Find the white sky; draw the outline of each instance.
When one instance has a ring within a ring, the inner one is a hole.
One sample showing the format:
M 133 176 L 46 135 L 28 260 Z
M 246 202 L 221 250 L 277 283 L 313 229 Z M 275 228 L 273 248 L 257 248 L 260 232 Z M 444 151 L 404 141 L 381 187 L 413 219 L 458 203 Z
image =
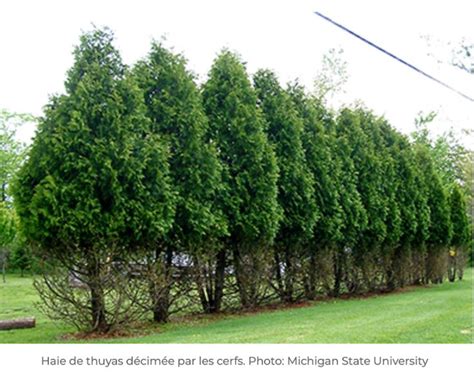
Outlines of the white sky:
M 378 114 L 385 115 L 394 126 L 405 133 L 412 131 L 414 119 L 419 111 L 439 110 L 436 126 L 439 132 L 451 126 L 469 128 L 474 118 L 474 104 L 421 76 L 319 18 L 312 12 L 317 10 L 469 95 L 474 97 L 474 77 L 448 66 L 438 64 L 434 59 L 427 56 L 428 46 L 421 36 L 426 35 L 446 41 L 458 41 L 463 37 L 474 40 L 473 7 L 468 0 L 435 1 L 431 0 L 392 1 L 360 0 L 198 0 L 84 0 L 78 1 L 40 0 L 2 0 L 0 5 L 0 107 L 13 111 L 40 114 L 50 94 L 62 92 L 66 72 L 72 64 L 71 53 L 81 31 L 90 29 L 92 23 L 98 26 L 109 26 L 116 34 L 116 43 L 126 63 L 131 64 L 147 54 L 151 40 L 166 35 L 168 45 L 183 53 L 189 61 L 189 66 L 204 81 L 211 63 L 222 46 L 238 51 L 246 62 L 250 73 L 262 67 L 273 69 L 283 82 L 297 78 L 310 87 L 318 71 L 323 54 L 331 48 L 344 48 L 350 77 L 345 94 L 339 98 L 347 104 L 360 99 Z M 24 139 L 31 137 L 34 129 L 25 127 L 19 135 Z

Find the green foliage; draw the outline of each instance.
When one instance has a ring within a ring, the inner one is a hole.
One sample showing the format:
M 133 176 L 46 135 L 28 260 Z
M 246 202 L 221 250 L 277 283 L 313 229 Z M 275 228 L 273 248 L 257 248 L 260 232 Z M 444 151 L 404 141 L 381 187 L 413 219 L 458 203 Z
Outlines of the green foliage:
M 344 183 L 340 190 L 345 190 L 343 206 L 346 213 L 345 224 L 349 226 L 354 241 L 352 245 L 358 243 L 367 249 L 372 247 L 384 239 L 386 233 L 384 200 L 378 190 L 381 176 L 378 169 L 379 165 L 374 153 L 373 146 L 361 126 L 365 114 L 360 110 L 344 109 L 337 119 L 337 142 L 340 143 L 343 174 L 342 178 Z M 360 249 L 357 245 L 355 249 Z
M 428 126 L 437 114 L 420 115 L 412 142 L 392 128 L 389 123 L 361 106 L 332 111 L 325 105 L 326 90 L 339 87 L 338 80 L 322 79 L 319 93 L 310 95 L 297 83 L 283 89 L 272 71 L 258 70 L 252 85 L 241 57 L 224 49 L 214 61 L 207 80 L 199 90 L 184 58 L 154 41 L 147 57 L 128 70 L 114 46 L 111 31 L 97 29 L 82 35 L 65 83 L 66 93 L 51 98 L 39 123 L 37 135 L 26 156 L 22 145 L 15 141 L 15 124 L 29 119 L 2 111 L 0 115 L 0 248 L 13 251 L 12 264 L 23 271 L 30 266 L 32 248 L 36 248 L 44 268 L 44 282 L 36 284 L 46 308 L 55 316 L 81 327 L 104 332 L 136 315 L 151 312 L 155 321 L 167 321 L 172 304 L 177 310 L 215 312 L 225 308 L 252 307 L 279 299 L 284 301 L 311 300 L 321 294 L 376 292 L 412 284 L 442 281 L 447 269 L 449 246 L 464 247 L 470 239 L 465 197 L 472 198 L 470 154 L 451 132 L 432 141 Z M 334 54 L 326 59 L 327 67 L 344 81 L 345 65 Z M 461 277 L 465 252 L 450 261 L 450 280 Z M 14 210 L 6 188 L 19 168 L 14 184 Z M 17 215 L 23 237 L 17 232 Z
M 340 203 L 340 190 L 338 185 L 340 177 L 340 166 L 333 151 L 336 147 L 335 135 L 331 130 L 333 119 L 330 113 L 316 100 L 308 96 L 301 85 L 295 84 L 288 88 L 288 92 L 303 123 L 302 143 L 304 148 L 306 161 L 313 178 L 316 205 L 320 216 L 316 223 L 314 231 L 314 242 L 323 247 L 341 242 L 343 237 L 341 227 L 343 220 L 343 213 Z
M 153 43 L 152 47 L 147 59 L 138 63 L 134 72 L 140 87 L 143 91 L 148 116 L 151 121 L 151 131 L 167 139 L 170 144 L 170 172 L 173 188 L 177 195 L 177 202 L 175 222 L 169 235 L 170 241 L 179 246 L 199 248 L 206 238 L 217 238 L 226 233 L 226 223 L 222 213 L 216 205 L 217 194 L 221 192 L 221 176 L 222 168 L 216 154 L 215 146 L 206 141 L 205 137 L 208 125 L 198 90 L 193 80 L 193 75 L 186 70 L 184 58 L 167 50 L 160 43 Z
M 315 182 L 312 174 L 307 166 L 302 141 L 303 123 L 289 96 L 280 86 L 274 73 L 267 70 L 259 70 L 254 77 L 254 84 L 258 100 L 258 105 L 262 112 L 266 121 L 268 138 L 274 147 L 280 171 L 278 182 L 278 201 L 283 212 L 283 217 L 276 242 L 282 242 L 286 246 L 295 247 L 313 237 L 313 230 L 318 218 L 318 210 L 314 197 L 314 186 Z
M 0 201 L 0 268 L 2 272 L 3 276 L 3 282 L 6 282 L 5 274 L 11 254 L 11 249 L 12 245 L 15 241 L 18 236 L 18 224 L 16 215 L 14 210 L 7 206 L 7 202 Z
M 394 132 L 393 156 L 395 163 L 395 173 L 397 182 L 395 195 L 398 206 L 400 210 L 400 240 L 401 245 L 406 247 L 416 242 L 416 236 L 418 231 L 422 236 L 417 240 L 418 244 L 422 242 L 426 239 L 427 235 L 423 230 L 419 230 L 420 227 L 428 225 L 421 222 L 428 218 L 427 205 L 420 199 L 422 194 L 421 186 L 417 181 L 417 170 L 412 149 L 407 138 Z M 426 212 L 424 215 L 421 213 Z
M 466 204 L 462 189 L 456 184 L 452 187 L 449 198 L 450 216 L 451 221 L 453 230 L 452 229 L 453 234 L 451 238 L 451 245 L 457 247 L 461 247 L 465 246 L 469 244 L 471 239 L 470 227 L 468 217 L 466 213 Z
M 449 244 L 452 234 L 452 228 L 446 188 L 443 186 L 439 175 L 436 171 L 432 158 L 430 157 L 429 150 L 424 145 L 419 145 L 416 149 L 416 161 L 420 171 L 422 182 L 426 189 L 425 191 L 430 214 L 429 236 L 426 243 L 437 246 L 445 246 Z
M 416 125 L 416 131 L 411 134 L 415 143 L 423 145 L 429 150 L 437 172 L 442 180 L 443 184 L 448 187 L 454 183 L 457 183 L 467 187 L 471 182 L 466 174 L 465 165 L 471 162 L 470 153 L 463 143 L 460 134 L 456 134 L 453 129 L 448 130 L 434 139 L 430 138 L 429 125 L 436 117 L 436 113 L 432 112 L 424 116 L 421 112 L 415 121 Z M 472 135 L 472 131 L 464 128 L 461 132 L 463 137 L 468 137 Z
M 459 46 L 452 51 L 452 57 L 451 64 L 456 67 L 470 74 L 474 74 L 474 43 L 470 42 L 466 40 L 462 40 Z
M 379 161 L 380 184 L 379 189 L 381 195 L 384 199 L 384 211 L 385 215 L 384 220 L 386 231 L 383 243 L 385 250 L 389 250 L 397 245 L 400 239 L 402 233 L 401 228 L 401 217 L 400 206 L 397 198 L 399 189 L 400 180 L 396 173 L 396 161 L 394 157 L 399 150 L 394 147 L 397 135 L 384 118 L 375 118 L 369 114 L 369 120 L 364 121 L 364 126 L 366 126 L 366 131 L 371 139 L 374 149 L 374 155 Z
M 321 101 L 325 101 L 329 97 L 342 91 L 349 78 L 347 66 L 347 61 L 344 60 L 343 55 L 344 51 L 341 49 L 336 50 L 333 47 L 324 54 L 322 61 L 322 69 L 317 75 L 314 81 L 315 96 Z
M 133 79 L 125 70 L 118 52 L 112 45 L 113 34 L 109 31 L 96 29 L 91 32 L 83 34 L 74 52 L 75 63 L 68 73 L 65 95 L 54 97 L 46 108 L 27 160 L 19 172 L 14 193 L 16 207 L 24 236 L 37 247 L 49 270 L 45 274 L 44 283 L 37 284 L 45 306 L 55 318 L 61 318 L 79 327 L 103 332 L 120 322 L 117 318 L 125 318 L 129 307 L 124 308 L 126 287 L 119 277 L 112 278 L 111 261 L 125 258 L 136 250 L 149 246 L 163 238 L 173 224 L 175 195 L 170 186 L 167 146 L 158 135 L 151 133 L 142 93 Z M 79 271 L 82 281 L 90 290 L 88 296 L 70 289 L 67 278 L 69 273 Z M 103 274 L 110 274 L 106 280 Z
M 277 188 L 278 168 L 274 152 L 264 132 L 264 124 L 261 112 L 256 108 L 256 95 L 252 88 L 243 64 L 235 54 L 225 50 L 218 57 L 211 68 L 208 79 L 203 88 L 203 100 L 206 113 L 209 119 L 209 138 L 215 142 L 219 158 L 223 164 L 223 176 L 224 190 L 222 194 L 222 207 L 228 218 L 230 233 L 234 242 L 256 245 L 272 242 L 277 232 L 281 214 L 277 199 Z
M 9 196 L 8 187 L 10 184 L 13 177 L 21 165 L 24 159 L 26 150 L 26 145 L 16 139 L 16 131 L 21 125 L 27 122 L 31 122 L 35 120 L 31 115 L 24 114 L 12 113 L 2 108 L 0 111 L 0 202 L 11 200 Z
M 23 275 L 26 270 L 30 270 L 34 265 L 34 258 L 31 249 L 24 241 L 18 240 L 13 247 L 12 251 L 11 260 L 10 259 L 12 269 L 20 270 L 22 275 Z
M 81 36 L 81 44 L 74 50 L 75 64 L 68 74 L 66 85 L 67 94 L 53 98 L 39 124 L 38 132 L 26 162 L 19 174 L 15 197 L 15 202 L 25 235 L 45 248 L 60 247 L 67 249 L 104 248 L 155 239 L 169 231 L 173 217 L 173 195 L 169 186 L 167 150 L 158 137 L 148 133 L 149 124 L 140 92 L 133 80 L 126 75 L 118 53 L 111 45 L 112 35 L 109 31 L 95 30 Z
M 11 244 L 14 240 L 17 234 L 17 219 L 14 210 L 7 207 L 7 204 L 4 202 L 0 202 L 0 248 L 4 248 Z
M 362 245 L 366 248 L 373 248 L 384 241 L 387 233 L 387 228 L 385 223 L 387 215 L 387 198 L 381 188 L 383 184 L 382 163 L 384 161 L 379 158 L 373 141 L 370 136 L 370 132 L 363 127 L 369 127 L 375 119 L 372 114 L 361 109 L 350 111 L 346 109 L 342 111 L 339 119 L 340 123 L 340 131 L 347 133 L 351 140 L 351 154 L 358 178 L 357 187 L 367 215 L 367 225 L 360 239 Z

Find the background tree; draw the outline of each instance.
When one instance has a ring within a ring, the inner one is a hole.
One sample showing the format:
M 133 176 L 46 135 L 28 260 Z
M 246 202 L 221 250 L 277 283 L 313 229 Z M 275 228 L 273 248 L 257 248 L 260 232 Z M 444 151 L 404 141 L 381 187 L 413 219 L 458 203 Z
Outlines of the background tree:
M 34 117 L 28 114 L 23 114 L 13 113 L 1 108 L 0 113 L 0 201 L 11 200 L 9 194 L 8 188 L 11 183 L 13 177 L 20 167 L 24 159 L 26 150 L 26 145 L 17 139 L 16 134 L 18 128 L 27 122 L 31 122 L 36 121 Z
M 16 263 L 14 255 L 14 249 L 17 249 L 20 238 L 20 234 L 17 228 L 17 219 L 12 204 L 12 198 L 10 192 L 10 187 L 14 176 L 23 162 L 27 148 L 26 145 L 17 139 L 16 133 L 19 128 L 27 122 L 31 122 L 36 121 L 34 117 L 28 114 L 23 114 L 13 113 L 1 108 L 0 113 L 0 267 L 2 268 L 3 280 L 5 282 L 5 274 L 9 258 L 12 266 L 15 267 Z
M 181 257 L 190 256 L 197 265 L 197 284 L 202 303 L 206 312 L 219 311 L 221 297 L 215 293 L 222 293 L 224 264 L 220 255 L 216 279 L 217 285 L 204 276 L 210 271 L 206 265 L 215 255 L 215 244 L 226 232 L 226 223 L 222 212 L 216 204 L 217 195 L 221 190 L 221 167 L 214 146 L 206 141 L 207 119 L 203 109 L 199 92 L 194 82 L 194 77 L 186 68 L 186 62 L 184 58 L 165 49 L 162 44 L 154 42 L 146 60 L 139 62 L 135 68 L 135 75 L 143 92 L 148 115 L 152 122 L 151 131 L 166 138 L 170 145 L 170 174 L 173 187 L 177 194 L 176 217 L 172 228 L 168 233 L 163 247 L 157 247 L 156 258 L 163 257 L 165 280 L 163 287 L 159 287 L 154 298 L 154 321 L 167 321 L 171 302 L 170 295 L 173 279 L 177 279 L 172 268 L 172 258 L 177 255 Z
M 11 250 L 11 265 L 12 269 L 19 270 L 22 278 L 24 275 L 25 271 L 30 270 L 34 267 L 35 263 L 35 259 L 32 253 L 30 246 L 22 239 L 18 238 L 13 244 Z
M 2 277 L 4 284 L 6 281 L 6 270 L 9 258 L 11 254 L 11 244 L 14 242 L 17 235 L 17 220 L 14 212 L 11 208 L 7 207 L 6 202 L 0 202 L 0 266 L 2 273 Z
M 323 56 L 321 69 L 318 73 L 314 81 L 314 96 L 321 102 L 327 102 L 328 99 L 339 93 L 342 93 L 344 87 L 349 80 L 348 67 L 347 61 L 344 58 L 344 51 L 340 48 L 337 50 L 331 47 Z
M 237 56 L 229 51 L 225 50 L 216 58 L 211 68 L 208 81 L 203 85 L 203 100 L 206 113 L 209 119 L 209 137 L 216 145 L 219 157 L 223 165 L 223 180 L 222 207 L 227 216 L 230 234 L 226 247 L 231 248 L 234 260 L 235 273 L 242 306 L 247 307 L 252 306 L 251 294 L 258 281 L 259 271 L 254 271 L 257 264 L 255 257 L 259 251 L 271 244 L 276 234 L 281 214 L 277 199 L 277 187 L 278 169 L 274 152 L 265 135 L 262 116 L 256 105 L 256 98 L 243 64 Z
M 79 44 L 74 51 L 74 64 L 67 74 L 66 94 L 53 98 L 46 109 L 26 162 L 20 171 L 15 191 L 15 203 L 25 237 L 38 247 L 45 266 L 44 282 L 38 286 L 44 305 L 52 317 L 65 319 L 81 328 L 104 332 L 131 316 L 133 304 L 126 304 L 125 291 L 132 281 L 125 276 L 128 262 L 127 255 L 154 242 L 169 230 L 173 217 L 173 195 L 170 191 L 166 148 L 156 135 L 149 134 L 149 125 L 141 92 L 126 71 L 118 52 L 112 45 L 113 35 L 109 30 L 95 29 L 82 35 Z M 72 289 L 68 280 L 72 274 L 87 286 L 87 292 Z
M 471 74 L 474 74 L 474 43 L 470 42 L 466 40 L 462 40 L 459 46 L 453 50 L 452 54 L 453 54 L 451 63 L 458 68 Z

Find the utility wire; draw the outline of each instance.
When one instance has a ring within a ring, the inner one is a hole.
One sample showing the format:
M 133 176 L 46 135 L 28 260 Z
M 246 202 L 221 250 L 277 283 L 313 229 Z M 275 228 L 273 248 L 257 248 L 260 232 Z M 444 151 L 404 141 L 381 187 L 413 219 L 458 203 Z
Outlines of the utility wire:
M 474 99 L 458 90 L 427 73 L 404 60 L 389 52 L 383 48 L 373 43 L 365 38 L 333 20 L 319 12 L 313 12 L 318 16 L 331 23 L 346 32 L 357 38 L 376 49 L 394 59 L 410 68 L 426 77 L 456 93 L 469 101 L 474 102 Z

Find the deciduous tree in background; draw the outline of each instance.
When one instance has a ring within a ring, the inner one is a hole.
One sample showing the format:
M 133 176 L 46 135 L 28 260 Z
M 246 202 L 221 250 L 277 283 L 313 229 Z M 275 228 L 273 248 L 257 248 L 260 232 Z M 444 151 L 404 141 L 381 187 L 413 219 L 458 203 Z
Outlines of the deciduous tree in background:
M 2 273 L 2 277 L 4 284 L 6 281 L 6 269 L 9 258 L 11 254 L 10 251 L 10 245 L 14 241 L 17 234 L 17 222 L 14 210 L 7 207 L 7 204 L 4 202 L 0 202 L 0 268 Z
M 26 145 L 16 138 L 16 132 L 20 126 L 27 122 L 35 121 L 32 115 L 24 114 L 12 113 L 1 108 L 0 113 L 0 268 L 2 269 L 3 281 L 6 281 L 5 273 L 9 261 L 13 256 L 13 249 L 16 248 L 20 249 L 20 234 L 17 227 L 18 221 L 12 205 L 12 199 L 10 193 L 10 188 L 12 180 L 24 161 L 26 149 Z M 15 268 L 15 262 L 10 262 Z
M 36 121 L 34 117 L 28 114 L 23 114 L 13 113 L 1 108 L 0 113 L 0 201 L 2 202 L 6 201 L 10 198 L 8 189 L 13 177 L 20 167 L 24 160 L 27 146 L 16 138 L 16 133 L 18 129 L 23 123 Z

